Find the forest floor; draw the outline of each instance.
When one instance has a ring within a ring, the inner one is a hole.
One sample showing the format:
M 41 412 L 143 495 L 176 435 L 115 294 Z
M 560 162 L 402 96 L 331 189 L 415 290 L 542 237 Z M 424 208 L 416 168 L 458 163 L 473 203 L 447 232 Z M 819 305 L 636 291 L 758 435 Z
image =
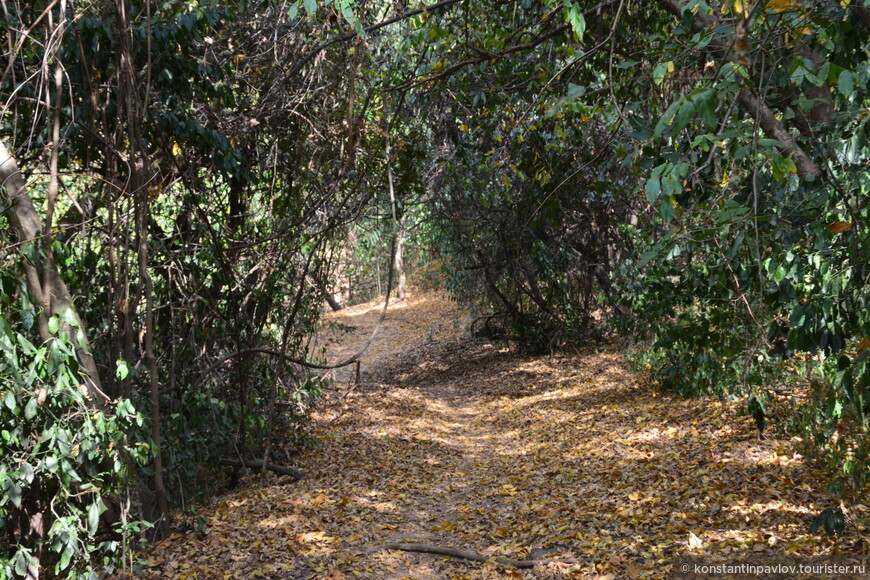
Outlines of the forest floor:
M 771 434 L 759 441 L 751 418 L 738 414 L 742 404 L 706 398 L 683 400 L 651 388 L 640 376 L 630 373 L 623 354 L 605 344 L 547 356 L 523 356 L 502 343 L 469 338 L 462 313 L 440 293 L 415 293 L 403 302 L 391 303 L 385 327 L 363 358 L 359 385 L 352 366 L 335 374 L 335 382 L 314 418 L 313 433 L 317 442 L 297 458 L 305 479 L 274 478 L 264 487 L 253 476 L 199 509 L 208 521 L 205 533 L 174 534 L 147 554 L 147 577 L 196 578 L 450 579 L 529 578 L 679 578 L 682 562 L 731 565 L 806 564 L 816 557 L 868 554 L 867 507 L 851 506 L 855 521 L 838 540 L 807 533 L 814 516 L 833 504 L 820 475 L 805 463 L 794 441 Z M 329 314 L 323 340 L 331 361 L 352 353 L 367 339 L 381 312 L 377 301 Z M 482 561 L 382 547 L 399 543 L 451 548 L 488 560 Z M 800 576 L 747 574 L 747 578 L 792 578 Z M 829 573 L 799 577 L 851 577 Z M 690 577 L 716 577 L 708 571 Z M 719 578 L 742 577 L 732 571 Z

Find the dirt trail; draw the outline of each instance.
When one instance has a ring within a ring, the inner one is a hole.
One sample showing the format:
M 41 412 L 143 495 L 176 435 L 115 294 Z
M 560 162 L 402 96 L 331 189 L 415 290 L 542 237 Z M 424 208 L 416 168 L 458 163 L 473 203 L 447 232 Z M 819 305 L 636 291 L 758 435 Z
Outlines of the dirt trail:
M 671 578 L 681 557 L 694 554 L 706 561 L 737 564 L 783 556 L 803 558 L 834 553 L 868 553 L 863 529 L 852 528 L 837 542 L 805 533 L 815 513 L 830 505 L 820 484 L 788 440 L 758 440 L 748 418 L 736 416 L 738 405 L 703 399 L 684 401 L 653 391 L 628 371 L 620 353 L 590 350 L 544 357 L 520 357 L 504 345 L 468 339 L 460 312 L 440 294 L 417 294 L 391 309 L 383 333 L 362 359 L 362 383 L 353 385 L 353 368 L 336 374 L 337 382 L 316 418 L 315 434 L 320 443 L 305 453 L 298 464 L 309 476 L 298 482 L 282 478 L 261 489 L 255 483 L 213 500 L 202 511 L 210 520 L 207 535 L 174 535 L 149 555 L 148 575 L 184 578 L 633 578 Z M 329 315 L 333 330 L 340 325 L 357 327 L 353 333 L 337 332 L 322 337 L 331 361 L 353 352 L 366 340 L 380 312 L 376 302 Z M 483 563 L 423 553 L 377 549 L 381 544 L 411 542 L 462 549 L 493 559 Z M 550 559 L 531 569 L 517 569 L 494 560 L 499 556 L 514 559 Z M 859 521 L 867 516 L 865 508 L 858 508 Z

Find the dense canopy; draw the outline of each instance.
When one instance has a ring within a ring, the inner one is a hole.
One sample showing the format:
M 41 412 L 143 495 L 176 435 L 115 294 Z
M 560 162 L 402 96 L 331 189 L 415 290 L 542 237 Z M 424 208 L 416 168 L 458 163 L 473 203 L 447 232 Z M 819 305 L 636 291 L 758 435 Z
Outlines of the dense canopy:
M 741 401 L 761 432 L 772 422 L 802 438 L 828 471 L 831 496 L 858 501 L 868 482 L 870 407 L 870 321 L 868 292 L 870 155 L 870 5 L 864 1 L 767 0 L 478 1 L 250 0 L 4 0 L 0 22 L 0 348 L 0 578 L 42 569 L 66 576 L 119 565 L 134 539 L 167 535 L 171 509 L 189 510 L 233 460 L 265 472 L 272 464 L 292 464 L 296 451 L 311 442 L 306 424 L 335 364 L 312 340 L 327 308 L 358 304 L 386 292 L 404 298 L 406 280 L 446 287 L 472 314 L 471 333 L 508 340 L 523 353 L 553 353 L 616 335 L 632 345 L 633 362 L 659 385 L 682 395 L 710 395 Z

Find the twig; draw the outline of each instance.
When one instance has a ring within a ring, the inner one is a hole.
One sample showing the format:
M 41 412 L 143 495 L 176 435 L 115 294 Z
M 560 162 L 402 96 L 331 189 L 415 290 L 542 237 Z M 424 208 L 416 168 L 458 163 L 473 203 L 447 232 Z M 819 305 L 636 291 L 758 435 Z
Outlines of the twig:
M 263 469 L 264 465 L 263 461 L 247 460 L 225 459 L 221 459 L 219 464 L 234 467 L 247 467 L 253 469 Z M 269 463 L 265 463 L 265 469 L 283 475 L 287 475 L 299 479 L 305 478 L 305 474 L 293 468 L 278 465 Z

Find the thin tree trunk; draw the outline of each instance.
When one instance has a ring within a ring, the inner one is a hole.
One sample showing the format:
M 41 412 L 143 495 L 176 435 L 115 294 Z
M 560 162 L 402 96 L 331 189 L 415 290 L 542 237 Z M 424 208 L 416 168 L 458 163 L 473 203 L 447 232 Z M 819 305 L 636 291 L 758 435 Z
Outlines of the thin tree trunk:
M 342 310 L 341 304 L 337 302 L 333 295 L 328 290 L 324 294 L 325 300 L 332 310 L 336 312 Z
M 138 244 L 139 275 L 145 298 L 145 323 L 144 346 L 149 375 L 151 418 L 151 435 L 153 446 L 153 482 L 156 506 L 153 537 L 159 539 L 167 537 L 169 528 L 169 515 L 164 484 L 162 457 L 160 399 L 158 368 L 153 346 L 154 325 L 153 302 L 153 284 L 148 267 L 148 241 L 146 224 L 148 220 L 148 193 L 146 188 L 138 184 L 138 179 L 132 182 L 139 186 L 134 190 L 138 200 L 136 208 L 136 220 Z M 133 172 L 138 174 L 138 168 Z
M 329 288 L 329 285 L 318 275 L 314 274 L 309 277 L 308 281 L 311 286 L 318 290 L 332 310 L 337 312 L 341 310 L 342 308 L 341 304 L 336 300 Z
M 406 217 L 404 212 L 399 220 L 396 236 L 396 245 L 394 263 L 393 265 L 397 276 L 396 296 L 398 300 L 404 300 L 406 297 L 406 274 L 404 266 L 404 249 L 406 241 Z
M 133 55 L 134 36 L 127 0 L 116 0 L 115 4 L 118 27 L 118 49 L 119 97 L 130 133 L 129 146 L 127 192 L 132 195 L 135 205 L 135 230 L 137 246 L 138 270 L 140 283 L 137 294 L 145 298 L 144 347 L 149 377 L 151 416 L 151 434 L 153 449 L 153 481 L 154 503 L 150 518 L 155 527 L 152 531 L 152 538 L 160 539 L 169 535 L 169 515 L 164 482 L 162 454 L 159 376 L 153 341 L 154 337 L 153 284 L 149 270 L 149 251 L 147 226 L 149 218 L 149 180 L 153 177 L 141 134 L 141 127 L 146 113 L 150 83 L 150 61 L 146 67 L 145 87 L 141 86 Z M 145 0 L 146 25 L 150 24 L 150 1 Z M 150 60 L 150 32 L 149 28 L 147 56 Z M 128 305 L 127 316 L 132 317 L 133 305 Z
M 22 264 L 28 289 L 36 302 L 42 309 L 38 318 L 38 327 L 42 340 L 47 341 L 52 338 L 48 328 L 48 319 L 57 314 L 61 319 L 61 328 L 73 343 L 81 365 L 86 375 L 85 380 L 91 400 L 95 407 L 102 407 L 107 399 L 102 390 L 99 374 L 88 340 L 86 327 L 75 309 L 69 290 L 56 268 L 52 254 L 36 251 L 41 237 L 45 233 L 15 159 L 1 139 L 0 142 L 0 203 L 9 208 L 6 213 L 22 253 L 27 255 Z M 74 324 L 70 325 L 63 319 L 67 312 L 71 314 Z

